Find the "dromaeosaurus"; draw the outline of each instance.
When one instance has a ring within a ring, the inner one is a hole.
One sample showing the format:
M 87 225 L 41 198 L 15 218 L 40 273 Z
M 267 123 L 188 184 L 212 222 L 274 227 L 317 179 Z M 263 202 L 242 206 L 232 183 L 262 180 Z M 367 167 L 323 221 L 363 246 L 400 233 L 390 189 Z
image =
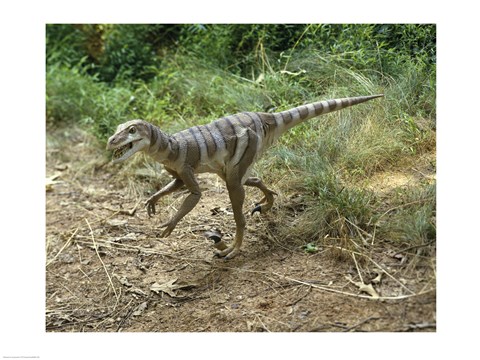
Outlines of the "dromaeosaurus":
M 368 101 L 384 95 L 371 95 L 322 101 L 300 106 L 292 109 L 276 113 L 244 112 L 218 119 L 206 125 L 195 126 L 171 135 L 165 133 L 157 127 L 143 120 L 132 120 L 119 125 L 114 135 L 108 139 L 107 149 L 113 150 L 113 161 L 118 162 L 126 160 L 137 152 L 143 151 L 162 164 L 174 179 L 145 202 L 149 216 L 155 213 L 155 205 L 160 198 L 185 186 L 190 193 L 184 200 L 178 212 L 168 221 L 160 225 L 165 228 L 160 237 L 166 237 L 173 231 L 179 221 L 194 208 L 201 198 L 201 192 L 195 174 L 207 172 L 215 173 L 225 181 L 231 202 L 236 226 L 235 239 L 231 245 L 217 244 L 216 248 L 223 249 L 216 254 L 229 259 L 238 254 L 243 240 L 246 221 L 242 210 L 245 196 L 244 185 L 256 187 L 263 192 L 264 197 L 252 212 L 265 212 L 272 207 L 275 193 L 266 187 L 261 179 L 249 176 L 252 165 L 279 136 L 294 126 L 314 117 Z

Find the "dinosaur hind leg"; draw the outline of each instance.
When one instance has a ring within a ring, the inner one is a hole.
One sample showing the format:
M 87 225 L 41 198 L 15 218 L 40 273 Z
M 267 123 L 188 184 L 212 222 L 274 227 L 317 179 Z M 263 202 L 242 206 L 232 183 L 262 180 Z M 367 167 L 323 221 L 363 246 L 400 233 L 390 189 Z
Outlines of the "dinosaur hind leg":
M 256 187 L 263 192 L 264 196 L 260 202 L 256 206 L 252 211 L 251 214 L 254 214 L 257 210 L 261 213 L 270 210 L 273 205 L 274 199 L 273 195 L 277 195 L 276 193 L 266 187 L 262 180 L 259 178 L 253 177 L 249 177 L 245 182 L 246 186 Z

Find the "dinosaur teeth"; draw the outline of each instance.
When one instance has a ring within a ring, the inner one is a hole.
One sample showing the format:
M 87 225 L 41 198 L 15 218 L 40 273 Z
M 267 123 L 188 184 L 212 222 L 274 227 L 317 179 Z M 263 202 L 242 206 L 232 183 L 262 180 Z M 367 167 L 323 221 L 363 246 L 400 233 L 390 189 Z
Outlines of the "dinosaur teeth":
M 132 148 L 132 143 L 129 143 L 119 148 L 115 149 L 113 153 L 113 157 L 116 159 L 122 157 L 126 152 Z

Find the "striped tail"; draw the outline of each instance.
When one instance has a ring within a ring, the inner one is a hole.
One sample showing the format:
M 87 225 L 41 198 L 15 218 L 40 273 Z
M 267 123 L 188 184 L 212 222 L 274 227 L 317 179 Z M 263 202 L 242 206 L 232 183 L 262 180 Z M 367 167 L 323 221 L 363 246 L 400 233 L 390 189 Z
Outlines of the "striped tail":
M 281 133 L 307 120 L 323 114 L 325 114 L 359 104 L 376 98 L 383 97 L 383 94 L 376 94 L 378 95 L 362 96 L 327 100 L 304 105 L 274 114 L 277 124 L 282 124 L 283 129 L 279 129 Z

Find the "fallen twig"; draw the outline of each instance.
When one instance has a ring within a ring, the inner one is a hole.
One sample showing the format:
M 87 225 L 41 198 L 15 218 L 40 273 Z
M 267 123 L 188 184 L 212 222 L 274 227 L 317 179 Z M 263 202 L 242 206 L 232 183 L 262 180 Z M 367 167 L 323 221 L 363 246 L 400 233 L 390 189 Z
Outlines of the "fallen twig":
M 356 282 L 352 280 L 350 276 L 345 276 L 346 279 L 353 284 L 358 287 L 360 292 L 364 292 L 370 295 L 371 295 L 371 297 L 375 299 L 379 298 L 379 296 L 375 289 L 374 289 L 372 284 L 368 284 L 368 285 L 363 283 L 363 280 L 359 282 Z
M 364 245 L 368 244 L 367 240 L 362 235 L 363 232 L 367 237 L 372 237 L 372 235 L 367 232 L 359 227 L 355 224 L 353 223 L 345 217 L 343 217 L 345 221 L 346 221 L 355 228 L 359 236 L 362 240 L 364 244 Z
M 94 238 L 93 231 L 87 218 L 85 218 L 85 220 L 89 228 L 93 244 L 95 251 L 102 265 L 109 280 L 111 286 L 115 295 L 118 304 L 119 299 L 118 295 L 115 289 L 113 282 L 109 273 L 98 251 L 98 248 Z
M 404 253 L 410 250 L 416 249 L 429 246 L 435 243 L 435 241 L 430 241 L 429 243 L 411 246 L 407 248 L 402 249 L 396 252 L 393 256 L 394 257 L 399 254 Z
M 133 216 L 136 212 L 137 208 L 141 201 L 142 200 L 138 200 L 136 204 L 133 208 L 129 210 L 121 209 L 113 209 L 109 207 L 104 206 L 105 209 L 111 211 L 115 212 L 115 213 L 124 215 Z
M 361 283 L 364 283 L 363 278 L 360 271 L 355 255 L 355 253 L 353 253 L 351 254 L 355 264 Z
M 336 246 L 329 246 L 343 251 L 348 251 L 352 253 L 353 254 L 359 255 L 364 257 L 373 264 L 380 270 L 397 283 L 403 288 L 409 292 L 409 293 L 414 294 L 414 292 L 408 288 L 401 282 L 392 275 L 389 273 L 381 266 L 370 257 L 368 255 L 358 252 L 350 250 Z
M 336 293 L 344 295 L 349 296 L 360 298 L 374 300 L 401 300 L 409 298 L 423 295 L 431 292 L 436 290 L 434 288 L 412 294 L 395 296 L 382 296 L 376 297 L 368 296 L 346 292 L 326 287 L 322 286 L 315 285 L 315 284 L 299 280 L 284 276 L 280 274 L 274 273 L 275 275 L 280 276 L 290 281 L 309 286 L 313 288 L 319 289 L 324 291 Z
M 58 252 L 51 260 L 47 262 L 46 267 L 48 267 L 60 254 L 70 243 L 73 238 L 77 232 L 78 230 L 78 228 L 77 228 L 70 237 L 64 245 Z
M 421 199 L 407 203 L 396 206 L 391 208 L 386 211 L 376 219 L 376 224 L 378 224 L 379 220 L 390 212 L 397 209 L 408 206 L 420 203 L 435 199 L 433 198 L 435 197 L 429 197 L 427 198 Z
M 219 268 L 252 273 L 263 274 L 267 275 L 272 274 L 279 277 L 291 282 L 304 285 L 309 286 L 316 289 L 348 296 L 372 300 L 401 300 L 413 297 L 424 295 L 432 292 L 436 290 L 435 287 L 415 293 L 407 288 L 406 288 L 411 294 L 402 295 L 396 296 L 379 296 L 378 298 L 374 298 L 370 296 L 363 295 L 342 291 L 328 287 L 316 285 L 315 282 L 305 281 L 300 280 L 296 279 L 274 272 L 270 272 L 254 270 L 233 267 L 227 266 L 222 265 L 217 267 Z M 385 273 L 390 276 L 386 271 L 379 267 L 379 269 Z M 400 281 L 393 278 L 398 282 Z
M 421 323 L 411 323 L 406 325 L 401 329 L 398 331 L 412 331 L 426 329 L 431 328 L 436 329 L 436 323 L 423 322 Z
M 381 318 L 379 317 L 377 317 L 371 316 L 352 326 L 344 328 L 344 332 L 346 332 L 350 331 L 364 324 L 369 321 L 373 320 L 377 320 Z

